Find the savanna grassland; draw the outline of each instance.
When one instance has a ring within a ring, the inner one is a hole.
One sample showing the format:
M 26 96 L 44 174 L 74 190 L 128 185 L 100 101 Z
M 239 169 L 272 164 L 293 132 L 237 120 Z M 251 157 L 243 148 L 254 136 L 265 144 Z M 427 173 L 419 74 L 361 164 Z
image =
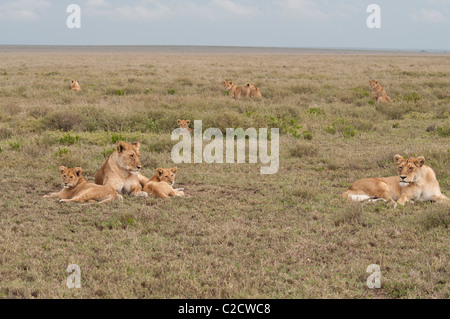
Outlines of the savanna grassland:
M 220 51 L 147 50 L 94 48 L 87 50 L 25 48 L 12 50 L 3 48 L 0 54 L 0 298 L 450 298 L 449 238 L 450 216 L 449 206 L 430 203 L 415 203 L 394 209 L 385 203 L 359 204 L 343 201 L 339 196 L 355 179 L 396 175 L 393 155 L 423 156 L 436 173 L 443 193 L 450 197 L 450 55 L 333 52 L 329 51 L 312 52 Z M 41 196 L 62 189 L 58 166 L 81 166 L 88 181 L 93 182 L 95 174 L 120 140 L 141 142 L 142 173 L 150 178 L 157 167 L 172 167 L 170 133 L 177 126 L 176 119 L 203 120 L 203 128 L 280 128 L 280 168 L 275 175 L 260 175 L 260 164 L 179 164 L 176 186 L 185 188 L 186 197 L 167 200 L 124 196 L 124 200 L 103 205 L 62 204 Z M 224 79 L 243 85 L 253 81 L 263 93 L 263 100 L 231 100 L 221 86 Z M 369 79 L 377 79 L 394 102 L 386 105 L 374 104 L 370 98 Z M 68 264 L 78 264 L 81 269 L 81 289 L 69 289 L 66 285 Z M 381 265 L 381 289 L 368 289 L 366 268 L 371 264 Z M 70 79 L 79 80 L 82 92 L 70 91 Z

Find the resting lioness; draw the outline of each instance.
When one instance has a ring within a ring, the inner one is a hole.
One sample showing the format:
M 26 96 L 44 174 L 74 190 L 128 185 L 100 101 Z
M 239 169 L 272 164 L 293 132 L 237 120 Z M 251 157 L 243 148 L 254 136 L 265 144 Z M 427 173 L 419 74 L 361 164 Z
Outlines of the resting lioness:
M 110 185 L 120 194 L 129 194 L 135 196 L 141 196 L 148 197 L 147 193 L 142 191 L 142 186 L 149 180 L 139 172 L 142 165 L 140 161 L 140 156 L 139 149 L 140 145 L 137 141 L 131 144 L 122 141 L 118 143 L 117 148 L 108 158 L 101 169 L 97 173 L 95 177 L 95 183 L 101 185 Z
M 378 102 L 382 102 L 380 103 L 387 102 L 387 103 L 391 102 L 391 99 L 387 95 L 385 91 L 382 86 L 377 82 L 379 81 L 371 80 L 369 82 L 370 87 L 373 91 L 372 99 Z
M 255 84 L 251 83 L 246 85 L 249 87 L 250 91 L 250 97 L 256 97 L 260 98 L 262 97 L 261 93 L 259 89 Z
M 60 192 L 47 195 L 43 197 L 56 197 L 60 198 L 60 202 L 86 202 L 84 201 L 93 202 L 104 203 L 118 199 L 122 200 L 122 196 L 120 195 L 110 186 L 97 185 L 92 183 L 88 183 L 83 177 L 81 167 L 72 168 L 68 168 L 64 166 L 59 167 L 64 188 Z
M 405 205 L 406 201 L 433 201 L 446 203 L 450 204 L 450 199 L 442 194 L 434 170 L 428 166 L 424 165 L 425 161 L 424 157 L 412 158 L 404 158 L 399 155 L 394 155 L 394 161 L 397 165 L 398 171 L 398 176 L 382 178 L 368 178 L 356 181 L 342 194 L 342 197 L 357 201 L 376 200 L 381 199 L 389 202 L 395 206 L 398 204 Z
M 148 193 L 157 197 L 163 198 L 167 198 L 175 196 L 183 196 L 184 192 L 180 189 L 174 189 L 173 187 L 176 174 L 178 170 L 177 166 L 169 169 L 158 168 L 155 173 L 155 174 L 144 186 L 144 191 Z
M 77 80 L 72 80 L 71 83 L 71 89 L 74 91 L 80 91 L 81 89 Z
M 248 86 L 240 87 L 236 86 L 232 81 L 223 81 L 224 87 L 229 93 L 229 95 L 231 98 L 238 99 L 242 97 L 249 97 L 250 95 L 250 89 Z

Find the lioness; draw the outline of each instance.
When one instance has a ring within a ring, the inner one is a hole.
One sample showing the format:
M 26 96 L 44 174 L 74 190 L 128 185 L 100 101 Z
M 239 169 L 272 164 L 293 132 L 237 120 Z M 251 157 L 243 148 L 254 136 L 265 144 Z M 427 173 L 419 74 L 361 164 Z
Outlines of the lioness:
M 179 126 L 183 131 L 188 131 L 186 132 L 192 133 L 192 129 L 190 127 L 189 129 L 190 121 L 191 120 L 183 120 L 179 119 L 178 118 L 177 123 Z
M 256 85 L 252 83 L 246 85 L 249 87 L 250 91 L 250 97 L 256 97 L 261 98 L 262 96 L 260 91 L 258 87 L 256 87 Z
M 47 198 L 54 197 L 60 198 L 60 202 L 86 202 L 84 201 L 93 202 L 104 203 L 118 199 L 122 200 L 122 196 L 120 195 L 110 186 L 97 185 L 92 183 L 88 183 L 83 177 L 81 167 L 72 168 L 68 168 L 64 166 L 59 167 L 64 189 L 57 193 L 53 193 L 43 196 Z
M 110 185 L 120 194 L 129 194 L 135 196 L 141 196 L 148 197 L 147 193 L 142 191 L 142 187 L 148 180 L 148 178 L 144 177 L 139 171 L 142 166 L 140 159 L 139 149 L 140 145 L 137 141 L 131 144 L 120 141 L 117 146 L 117 148 L 108 158 L 101 169 L 97 173 L 95 177 L 95 183 L 101 185 Z
M 378 102 L 382 102 L 380 103 L 387 102 L 387 103 L 391 102 L 391 100 L 387 95 L 385 91 L 382 86 L 377 82 L 379 81 L 371 80 L 369 81 L 370 87 L 373 91 L 372 99 Z
M 357 202 L 368 200 L 383 200 L 387 201 L 396 207 L 397 203 L 403 205 L 409 200 L 444 202 L 450 204 L 450 199 L 442 194 L 434 170 L 428 166 L 424 165 L 425 161 L 425 157 L 411 158 L 404 158 L 399 155 L 394 155 L 394 161 L 397 165 L 398 171 L 398 176 L 382 178 L 368 178 L 359 180 L 353 183 L 342 195 L 343 198 L 347 198 Z
M 229 95 L 231 98 L 238 99 L 242 97 L 249 97 L 250 95 L 250 89 L 248 86 L 240 87 L 236 86 L 232 81 L 223 81 L 224 87 L 229 93 Z
M 158 168 L 156 171 L 154 176 L 144 186 L 144 191 L 157 197 L 163 198 L 167 198 L 175 196 L 183 196 L 184 194 L 183 190 L 173 188 L 175 177 L 178 170 L 177 166 L 169 169 Z
M 81 89 L 77 80 L 72 80 L 71 83 L 71 89 L 74 91 L 80 91 Z

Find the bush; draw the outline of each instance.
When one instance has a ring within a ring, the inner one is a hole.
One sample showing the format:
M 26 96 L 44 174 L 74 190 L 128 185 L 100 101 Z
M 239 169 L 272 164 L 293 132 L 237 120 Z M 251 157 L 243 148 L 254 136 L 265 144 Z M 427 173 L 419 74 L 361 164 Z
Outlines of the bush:
M 331 124 L 327 126 L 326 131 L 328 133 L 332 134 L 341 133 L 345 138 L 349 138 L 355 136 L 357 132 L 356 128 L 349 123 L 351 122 L 343 118 L 341 118 L 337 120 L 332 122 Z
M 0 130 L 0 140 L 7 139 L 11 137 L 12 135 L 12 131 L 10 129 L 3 127 L 1 127 Z
M 70 110 L 58 110 L 47 115 L 44 119 L 45 124 L 48 128 L 57 130 L 68 131 L 72 130 L 75 128 L 83 128 L 83 117 L 80 115 Z
M 308 144 L 304 142 L 298 142 L 290 149 L 290 153 L 291 157 L 296 157 L 300 158 L 305 156 L 310 157 L 316 156 L 318 153 L 318 148 L 312 144 Z
M 62 144 L 72 145 L 77 142 L 78 142 L 79 138 L 79 136 L 77 135 L 73 136 L 69 133 L 67 133 L 67 134 L 60 138 L 59 141 Z
M 450 126 L 446 126 L 442 127 L 438 127 L 436 131 L 439 136 L 442 137 L 449 137 L 450 135 Z

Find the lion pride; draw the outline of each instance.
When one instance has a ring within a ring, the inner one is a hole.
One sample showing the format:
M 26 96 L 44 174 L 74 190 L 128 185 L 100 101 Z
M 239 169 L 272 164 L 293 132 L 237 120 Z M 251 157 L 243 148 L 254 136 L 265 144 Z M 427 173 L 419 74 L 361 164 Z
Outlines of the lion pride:
M 142 196 L 147 197 L 147 193 L 142 191 L 142 186 L 149 180 L 139 172 L 142 166 L 140 159 L 140 153 L 139 151 L 140 145 L 137 141 L 131 144 L 121 141 L 117 144 L 117 148 L 108 158 L 101 169 L 97 173 L 95 177 L 95 183 L 101 185 L 110 185 L 120 194 L 127 194 L 135 196 Z
M 410 157 L 405 159 L 400 155 L 394 155 L 394 161 L 397 165 L 398 175 L 384 178 L 367 178 L 356 181 L 342 194 L 342 197 L 359 202 L 369 200 L 384 200 L 395 206 L 396 208 L 397 204 L 404 205 L 408 201 L 433 201 L 450 204 L 450 199 L 441 193 L 440 187 L 433 169 L 425 164 L 425 158 L 421 156 L 417 158 Z

